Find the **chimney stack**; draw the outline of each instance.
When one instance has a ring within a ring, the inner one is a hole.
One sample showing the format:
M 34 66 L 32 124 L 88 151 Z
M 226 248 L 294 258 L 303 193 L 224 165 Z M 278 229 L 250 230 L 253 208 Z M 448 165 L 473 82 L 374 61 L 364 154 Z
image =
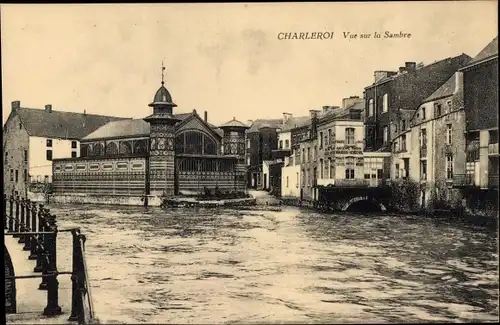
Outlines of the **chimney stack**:
M 12 101 L 11 106 L 11 108 L 13 111 L 19 108 L 20 108 L 20 101 Z
M 405 62 L 405 67 L 407 71 L 415 71 L 416 69 L 416 62 Z
M 289 119 L 290 118 L 293 116 L 291 113 L 284 112 L 283 115 L 283 124 L 287 122 Z
M 455 88 L 454 92 L 455 94 L 462 90 L 463 88 L 463 72 L 459 71 L 458 70 L 455 74 Z
M 208 114 L 206 110 L 204 112 L 204 121 L 207 122 L 208 122 Z
M 405 72 L 406 72 L 406 67 L 399 67 L 399 73 L 401 74 Z
M 51 113 L 52 111 L 52 106 L 51 104 L 47 104 L 46 106 L 45 104 L 45 110 L 46 112 Z

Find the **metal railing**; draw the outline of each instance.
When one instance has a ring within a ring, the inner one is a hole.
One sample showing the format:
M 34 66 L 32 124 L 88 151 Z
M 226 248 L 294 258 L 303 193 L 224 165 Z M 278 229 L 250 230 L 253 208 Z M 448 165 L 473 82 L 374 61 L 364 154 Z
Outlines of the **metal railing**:
M 8 196 L 4 194 L 4 223 L 5 235 L 19 238 L 18 243 L 24 244 L 23 250 L 30 251 L 29 260 L 37 260 L 33 272 L 42 274 L 10 276 L 5 279 L 23 279 L 42 278 L 38 290 L 47 290 L 47 304 L 43 311 L 44 316 L 56 316 L 63 313 L 59 304 L 59 286 L 58 275 L 71 275 L 72 283 L 72 304 L 70 321 L 75 321 L 83 325 L 95 322 L 94 312 L 87 271 L 84 249 L 85 237 L 78 228 L 66 229 L 58 229 L 55 216 L 41 204 L 37 204 L 18 196 Z M 62 232 L 71 232 L 73 239 L 73 245 L 72 249 L 73 259 L 72 271 L 62 272 L 57 271 L 57 235 Z
M 497 188 L 499 185 L 499 175 L 497 174 L 490 174 L 488 177 L 488 187 L 491 188 Z
M 460 187 L 469 186 L 474 186 L 475 184 L 475 175 L 473 174 L 454 174 L 453 177 L 453 185 L 456 186 Z

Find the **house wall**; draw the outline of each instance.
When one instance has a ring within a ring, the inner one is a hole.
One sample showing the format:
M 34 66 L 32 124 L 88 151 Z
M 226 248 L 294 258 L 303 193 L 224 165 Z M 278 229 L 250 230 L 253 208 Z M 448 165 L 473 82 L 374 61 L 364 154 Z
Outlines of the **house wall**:
M 25 128 L 20 122 L 19 116 L 14 113 L 11 113 L 3 128 L 3 153 L 4 159 L 3 164 L 4 176 L 4 191 L 7 195 L 17 191 L 19 195 L 26 196 L 29 182 L 29 168 L 30 158 L 28 153 L 27 158 L 25 161 L 25 152 L 29 153 L 30 148 L 29 136 Z M 16 182 L 16 170 L 18 176 Z M 26 180 L 24 177 L 26 172 Z
M 78 158 L 80 154 L 80 145 L 78 140 L 71 140 L 39 137 L 29 137 L 29 172 L 31 177 L 31 181 L 36 182 L 52 181 L 52 161 L 46 159 L 48 150 L 52 150 L 52 159 L 71 158 L 74 151 Z M 47 147 L 47 140 L 52 140 L 52 147 Z M 72 142 L 76 142 L 76 148 L 72 148 Z
M 286 166 L 282 167 L 282 176 L 281 197 L 287 197 L 300 198 L 301 179 L 300 170 L 300 165 L 292 165 L 290 166 Z

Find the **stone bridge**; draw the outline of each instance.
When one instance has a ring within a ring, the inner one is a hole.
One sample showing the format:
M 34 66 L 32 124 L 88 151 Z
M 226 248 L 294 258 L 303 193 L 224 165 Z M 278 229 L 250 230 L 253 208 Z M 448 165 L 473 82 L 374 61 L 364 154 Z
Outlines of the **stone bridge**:
M 353 187 L 317 186 L 316 191 L 317 199 L 315 203 L 319 209 L 334 211 L 376 211 L 383 212 L 388 210 L 391 196 L 391 190 L 390 186 L 367 187 Z

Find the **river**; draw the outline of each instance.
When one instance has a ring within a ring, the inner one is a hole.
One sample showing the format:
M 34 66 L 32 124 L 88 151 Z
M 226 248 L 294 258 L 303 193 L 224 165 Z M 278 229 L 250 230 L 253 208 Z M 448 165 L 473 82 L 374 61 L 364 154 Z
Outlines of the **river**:
M 287 207 L 280 212 L 197 209 L 164 211 L 158 208 L 96 206 L 92 205 L 54 205 L 49 207 L 58 218 L 59 227 L 80 226 L 87 236 L 86 253 L 96 314 L 102 323 L 262 323 L 433 322 L 494 321 L 498 319 L 498 259 L 496 230 L 416 216 L 346 214 L 323 214 Z M 70 264 L 69 239 L 60 233 L 58 264 Z

